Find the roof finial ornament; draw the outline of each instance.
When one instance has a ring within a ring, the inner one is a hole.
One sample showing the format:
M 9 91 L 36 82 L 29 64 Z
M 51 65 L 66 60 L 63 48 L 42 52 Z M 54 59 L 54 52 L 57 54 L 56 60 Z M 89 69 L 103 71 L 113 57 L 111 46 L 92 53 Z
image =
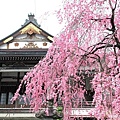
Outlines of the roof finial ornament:
M 28 13 L 28 17 L 30 21 L 33 20 L 34 20 L 34 14 L 30 13 L 29 15 Z
M 37 26 L 40 27 L 40 25 L 38 24 L 36 19 L 35 18 L 34 19 L 35 15 L 31 13 L 29 14 L 28 15 L 28 19 L 26 19 L 25 23 L 21 26 L 23 26 L 30 23 L 31 22 Z

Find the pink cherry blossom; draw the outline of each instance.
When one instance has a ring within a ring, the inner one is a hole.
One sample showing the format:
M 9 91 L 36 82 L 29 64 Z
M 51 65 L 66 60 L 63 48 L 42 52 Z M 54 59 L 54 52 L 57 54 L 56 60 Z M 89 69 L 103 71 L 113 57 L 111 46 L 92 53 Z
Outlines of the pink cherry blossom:
M 91 85 L 92 83 L 91 89 L 95 91 L 93 102 L 95 104 L 95 108 L 92 112 L 92 115 L 98 119 L 103 120 L 119 120 L 120 110 L 120 48 L 120 0 L 63 0 L 63 7 L 57 12 L 57 16 L 60 22 L 65 22 L 65 27 L 58 36 L 54 37 L 54 41 L 51 47 L 49 48 L 45 58 L 38 63 L 31 71 L 26 74 L 23 80 L 15 94 L 12 100 L 16 100 L 19 96 L 19 92 L 21 87 L 24 82 L 26 83 L 26 87 L 25 96 L 30 102 L 31 107 L 36 111 L 46 103 L 48 99 L 54 99 L 54 103 L 57 107 L 57 97 L 59 97 L 64 107 L 64 120 L 70 120 L 70 111 L 72 107 L 72 102 L 75 98 L 78 102 L 81 99 L 85 100 L 84 93 L 86 92 L 84 80 L 86 74 L 88 77 L 92 76 Z M 80 107 L 77 101 L 74 107 Z M 90 71 L 94 71 L 93 75 Z

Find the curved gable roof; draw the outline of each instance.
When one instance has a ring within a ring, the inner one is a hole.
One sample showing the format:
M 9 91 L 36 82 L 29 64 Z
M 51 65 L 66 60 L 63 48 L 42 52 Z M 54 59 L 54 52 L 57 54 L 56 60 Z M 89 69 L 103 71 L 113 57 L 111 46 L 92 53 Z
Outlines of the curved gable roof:
M 44 36 L 48 39 L 49 42 L 53 42 L 53 36 L 41 28 L 39 24 L 38 25 L 36 18 L 35 20 L 34 15 L 30 14 L 29 16 L 28 14 L 29 20 L 25 20 L 27 21 L 20 27 L 22 28 L 20 28 L 11 34 L 4 38 L 0 40 L 0 45 L 5 44 L 3 43 L 7 43 L 11 41 L 16 37 L 21 34 L 23 34 L 28 30 L 32 29 L 33 30 L 38 34 L 40 34 Z

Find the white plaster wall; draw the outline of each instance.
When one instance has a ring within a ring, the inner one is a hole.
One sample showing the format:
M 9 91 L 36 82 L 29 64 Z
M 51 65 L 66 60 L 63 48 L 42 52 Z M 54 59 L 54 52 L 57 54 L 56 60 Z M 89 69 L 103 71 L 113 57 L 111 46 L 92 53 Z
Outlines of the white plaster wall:
M 27 45 L 28 43 L 30 42 L 19 42 L 19 46 L 17 46 L 13 45 L 17 42 L 14 42 L 9 44 L 9 49 L 18 49 L 22 48 Z M 52 43 L 47 42 L 47 46 L 43 46 L 43 43 L 45 42 L 33 42 L 34 44 L 40 48 L 49 48 L 50 47 Z M 2 49 L 7 49 L 5 47 Z M 25 44 L 26 44 L 26 45 L 25 45 Z
M 1 45 L 0 48 L 1 49 L 7 49 L 7 44 L 3 44 L 5 45 Z

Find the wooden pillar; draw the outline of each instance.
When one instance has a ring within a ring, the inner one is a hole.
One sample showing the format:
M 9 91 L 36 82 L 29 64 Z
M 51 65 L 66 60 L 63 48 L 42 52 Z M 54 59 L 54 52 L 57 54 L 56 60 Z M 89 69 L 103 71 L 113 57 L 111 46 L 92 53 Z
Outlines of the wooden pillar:
M 9 43 L 7 43 L 7 49 L 9 49 Z
M 17 79 L 16 84 L 16 88 L 17 90 L 19 85 L 20 79 L 20 72 L 17 72 Z M 15 102 L 15 107 L 17 108 L 18 107 L 18 103 L 19 103 L 17 99 Z
M 2 93 L 1 84 L 2 76 L 2 72 L 0 72 L 0 104 L 1 102 L 1 91 Z M 2 65 L 3 64 L 0 64 L 0 68 Z
M 8 104 L 9 92 L 7 92 L 6 95 L 6 104 Z
M 0 94 L 1 92 L 1 82 L 2 76 L 2 72 L 0 72 Z
M 16 87 L 20 86 L 19 85 L 20 79 L 20 72 L 18 72 L 17 75 L 17 83 Z
M 1 102 L 1 91 L 2 93 L 1 85 L 2 73 L 0 71 L 0 104 Z

